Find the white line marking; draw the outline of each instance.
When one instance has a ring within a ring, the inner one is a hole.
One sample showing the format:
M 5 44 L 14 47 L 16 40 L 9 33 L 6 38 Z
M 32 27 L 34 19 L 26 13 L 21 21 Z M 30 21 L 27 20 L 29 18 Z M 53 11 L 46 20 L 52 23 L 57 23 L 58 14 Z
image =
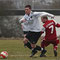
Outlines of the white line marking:
M 17 56 L 22 56 L 20 57 L 27 56 L 31 56 L 29 55 L 9 55 L 12 57 Z M 34 55 L 37 56 L 39 55 Z

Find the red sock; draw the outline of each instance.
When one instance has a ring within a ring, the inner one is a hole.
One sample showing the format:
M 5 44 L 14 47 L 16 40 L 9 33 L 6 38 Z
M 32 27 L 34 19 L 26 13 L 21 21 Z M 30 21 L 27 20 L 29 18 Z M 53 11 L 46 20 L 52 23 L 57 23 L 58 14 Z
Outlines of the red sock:
M 58 46 L 54 46 L 54 50 L 57 50 Z

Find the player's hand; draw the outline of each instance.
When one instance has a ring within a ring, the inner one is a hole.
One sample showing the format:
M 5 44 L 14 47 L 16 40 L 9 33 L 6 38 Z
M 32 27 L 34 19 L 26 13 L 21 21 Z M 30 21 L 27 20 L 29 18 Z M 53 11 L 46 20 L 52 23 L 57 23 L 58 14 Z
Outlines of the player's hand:
M 19 21 L 22 23 L 26 22 L 26 20 L 24 19 Z
M 26 22 L 26 20 L 22 20 L 22 22 Z

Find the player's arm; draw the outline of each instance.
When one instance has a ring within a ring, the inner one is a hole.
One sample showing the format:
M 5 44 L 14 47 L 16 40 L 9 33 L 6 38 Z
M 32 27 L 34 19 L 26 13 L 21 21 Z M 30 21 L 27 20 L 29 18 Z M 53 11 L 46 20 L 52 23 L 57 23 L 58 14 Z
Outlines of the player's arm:
M 26 22 L 25 18 L 24 17 L 21 19 L 19 19 L 19 23 L 23 23 Z
M 60 27 L 60 23 L 59 25 L 57 22 L 56 27 Z
M 55 26 L 58 27 L 60 27 L 60 24 L 55 21 L 53 22 L 55 22 Z
M 47 16 L 53 18 L 54 18 L 54 15 L 46 12 L 40 15 L 43 16 Z
M 48 16 L 54 18 L 54 15 L 46 12 L 34 12 L 34 15 L 39 16 Z

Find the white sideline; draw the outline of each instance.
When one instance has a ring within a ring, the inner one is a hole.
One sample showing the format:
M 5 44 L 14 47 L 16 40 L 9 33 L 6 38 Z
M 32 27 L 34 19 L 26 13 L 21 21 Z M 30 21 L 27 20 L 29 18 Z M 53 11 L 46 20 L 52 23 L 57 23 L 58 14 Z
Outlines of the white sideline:
M 10 55 L 11 57 L 18 56 L 22 57 L 25 56 L 31 56 L 29 55 Z M 37 56 L 39 55 L 34 55 Z

